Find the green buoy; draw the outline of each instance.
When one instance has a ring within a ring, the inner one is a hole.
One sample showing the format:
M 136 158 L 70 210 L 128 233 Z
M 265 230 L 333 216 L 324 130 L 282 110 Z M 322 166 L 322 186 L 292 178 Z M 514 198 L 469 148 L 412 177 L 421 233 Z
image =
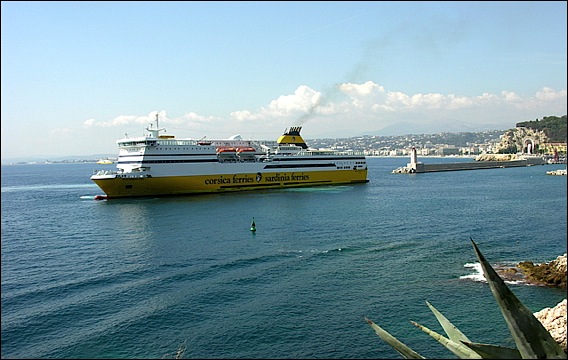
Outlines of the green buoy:
M 256 230 L 256 225 L 254 220 L 254 216 L 251 224 L 250 231 L 255 232 Z

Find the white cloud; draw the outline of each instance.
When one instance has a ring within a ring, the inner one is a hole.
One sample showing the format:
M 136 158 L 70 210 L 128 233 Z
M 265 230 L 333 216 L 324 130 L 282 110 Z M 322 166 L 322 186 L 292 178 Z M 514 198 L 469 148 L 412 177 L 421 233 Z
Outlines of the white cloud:
M 303 134 L 307 139 L 325 137 L 348 137 L 366 133 L 381 133 L 398 134 L 493 130 L 513 128 L 517 122 L 537 119 L 546 116 L 561 116 L 567 113 L 567 89 L 557 91 L 546 86 L 529 96 L 505 90 L 497 94 L 487 93 L 471 96 L 436 93 L 421 93 L 411 94 L 389 89 L 371 81 L 360 83 L 344 83 L 322 93 L 305 85 L 298 86 L 292 93 L 282 95 L 255 109 L 236 110 L 223 117 L 188 112 L 176 117 L 169 117 L 165 109 L 159 112 L 159 125 L 178 138 L 225 138 L 235 134 L 242 134 L 243 138 L 258 138 L 273 140 L 279 136 L 286 127 L 303 125 Z M 119 115 L 111 119 L 90 118 L 82 122 L 82 128 L 62 127 L 50 130 L 44 129 L 40 140 L 33 149 L 41 154 L 73 154 L 114 153 L 117 139 L 127 132 L 129 136 L 143 136 L 143 127 L 155 121 L 157 111 L 142 115 Z M 3 138 L 3 155 L 24 153 L 27 149 L 16 142 L 11 143 Z M 61 148 L 62 138 L 68 146 Z
M 96 122 L 96 120 L 91 118 L 91 119 L 86 120 L 84 123 L 84 127 L 88 128 L 94 126 L 94 125 Z
M 344 93 L 354 96 L 366 96 L 370 95 L 374 93 L 383 93 L 385 88 L 371 81 L 368 81 L 363 84 L 359 84 L 347 83 L 339 85 L 339 89 Z
M 49 134 L 51 138 L 52 137 L 58 138 L 62 137 L 65 137 L 71 135 L 73 132 L 73 130 L 69 128 L 55 128 L 57 129 L 52 129 Z
M 503 91 L 502 90 L 501 94 L 505 101 L 510 102 L 517 102 L 522 101 L 522 98 L 513 92 Z
M 499 94 L 485 93 L 474 96 L 462 96 L 454 94 L 428 93 L 407 94 L 399 91 L 389 91 L 382 86 L 371 81 L 360 83 L 343 83 L 334 88 L 332 92 L 324 94 L 306 85 L 299 85 L 293 93 L 282 95 L 255 110 L 246 109 L 233 111 L 226 118 L 201 115 L 194 112 L 185 113 L 182 117 L 169 118 L 164 110 L 159 113 L 160 126 L 174 125 L 193 130 L 198 138 L 204 131 L 210 137 L 220 137 L 253 129 L 257 133 L 273 133 L 289 126 L 310 124 L 312 137 L 325 136 L 332 132 L 346 136 L 356 133 L 375 130 L 399 122 L 439 125 L 441 121 L 452 121 L 474 127 L 483 121 L 488 126 L 495 122 L 495 129 L 501 128 L 505 122 L 509 122 L 513 128 L 516 122 L 552 115 L 566 115 L 566 89 L 558 91 L 545 87 L 532 96 L 524 97 L 511 91 L 503 91 Z M 83 123 L 86 128 L 95 127 L 124 127 L 135 124 L 146 124 L 155 121 L 156 111 L 145 115 L 121 115 L 106 121 L 87 120 Z
M 267 110 L 270 112 L 277 113 L 286 114 L 309 111 L 312 107 L 318 104 L 321 97 L 321 94 L 305 85 L 300 85 L 293 94 L 281 96 L 277 99 L 270 102 Z
M 559 92 L 555 92 L 554 90 L 544 86 L 543 90 L 536 93 L 536 99 L 543 101 L 553 101 L 555 100 L 564 98 L 565 99 L 567 94 L 566 90 L 563 90 Z
M 252 121 L 264 120 L 278 118 L 284 118 L 297 117 L 310 112 L 321 102 L 321 94 L 305 85 L 300 85 L 293 94 L 279 96 L 277 99 L 273 100 L 265 107 L 261 107 L 258 111 L 254 112 L 247 110 L 236 111 L 229 114 L 232 118 L 241 122 L 249 120 Z
M 191 112 L 183 115 L 181 119 L 173 119 L 181 122 L 186 121 L 202 123 L 207 122 L 210 118 L 204 117 L 206 116 L 201 116 L 195 113 L 195 112 Z
M 143 116 L 133 115 L 120 115 L 110 120 L 106 121 L 97 121 L 94 119 L 89 119 L 84 122 L 84 127 L 122 127 L 134 124 L 138 125 L 142 124 L 146 124 L 153 123 L 156 118 L 156 113 L 159 113 L 159 121 L 168 120 L 166 111 L 162 111 L 158 112 L 155 111 Z
M 452 94 L 453 95 L 449 95 L 450 102 L 448 105 L 448 109 L 457 109 L 471 107 L 473 104 L 473 100 L 466 97 L 460 96 L 456 96 Z

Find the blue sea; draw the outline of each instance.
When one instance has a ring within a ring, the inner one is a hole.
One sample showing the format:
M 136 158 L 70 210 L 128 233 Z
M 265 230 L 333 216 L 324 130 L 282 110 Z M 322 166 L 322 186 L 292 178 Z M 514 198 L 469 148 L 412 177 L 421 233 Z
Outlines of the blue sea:
M 364 318 L 369 318 L 426 358 L 456 358 L 449 351 L 409 322 L 415 321 L 439 333 L 445 333 L 424 301 L 429 301 L 473 341 L 513 347 L 514 343 L 489 288 L 480 275 L 470 238 L 474 240 L 489 262 L 498 266 L 525 261 L 548 262 L 567 252 L 567 177 L 546 175 L 546 171 L 564 167 L 555 165 L 417 174 L 392 174 L 391 170 L 407 164 L 409 158 L 368 158 L 368 184 L 179 197 L 95 201 L 94 196 L 104 194 L 89 178 L 93 170 L 105 167 L 97 164 L 45 164 L 11 165 L 1 167 L 1 271 L 1 358 L 175 358 L 337 358 L 400 358 L 399 354 L 377 336 Z M 554 306 L 566 297 L 566 290 L 510 283 L 511 290 L 532 312 Z M 420 158 L 421 162 L 473 161 L 454 158 Z M 257 233 L 249 231 L 254 217 Z

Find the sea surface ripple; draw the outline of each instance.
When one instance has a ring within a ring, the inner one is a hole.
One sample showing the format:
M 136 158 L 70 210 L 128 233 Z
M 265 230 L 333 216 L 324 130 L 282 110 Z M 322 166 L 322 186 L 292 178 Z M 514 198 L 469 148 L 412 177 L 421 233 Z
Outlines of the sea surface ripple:
M 410 319 L 441 333 L 443 331 L 424 301 L 429 301 L 473 341 L 505 346 L 515 346 L 487 284 L 481 281 L 470 239 L 474 239 L 486 258 L 495 265 L 522 261 L 547 262 L 566 252 L 566 177 L 545 175 L 552 165 L 420 174 L 391 174 L 392 170 L 409 162 L 407 158 L 369 158 L 369 184 L 179 197 L 94 201 L 101 192 L 88 178 L 96 164 L 2 165 L 2 253 L 1 294 L 2 358 L 173 358 L 181 346 L 184 358 L 397 358 L 401 356 L 376 336 L 363 317 L 373 321 L 428 358 L 454 358 L 453 354 L 411 324 Z M 567 295 L 560 289 L 511 284 L 512 291 L 533 311 L 555 305 Z M 423 162 L 465 161 L 452 158 L 423 158 Z M 256 221 L 257 233 L 249 232 L 252 217 Z

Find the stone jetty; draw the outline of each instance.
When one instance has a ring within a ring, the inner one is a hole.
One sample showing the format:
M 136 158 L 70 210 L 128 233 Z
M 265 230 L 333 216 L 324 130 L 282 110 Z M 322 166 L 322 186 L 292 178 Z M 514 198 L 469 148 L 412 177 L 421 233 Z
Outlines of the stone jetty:
M 562 176 L 566 176 L 567 174 L 567 169 L 556 169 L 558 170 L 547 171 L 546 174 L 549 175 Z
M 410 162 L 404 167 L 399 167 L 391 172 L 395 174 L 408 174 L 434 172 L 450 171 L 469 170 L 497 168 L 520 167 L 536 165 L 544 165 L 546 162 L 542 157 L 529 155 L 523 156 L 519 156 L 515 154 L 486 154 L 480 155 L 472 162 L 447 163 L 437 164 L 426 164 L 417 161 L 417 153 L 414 147 L 411 151 Z

